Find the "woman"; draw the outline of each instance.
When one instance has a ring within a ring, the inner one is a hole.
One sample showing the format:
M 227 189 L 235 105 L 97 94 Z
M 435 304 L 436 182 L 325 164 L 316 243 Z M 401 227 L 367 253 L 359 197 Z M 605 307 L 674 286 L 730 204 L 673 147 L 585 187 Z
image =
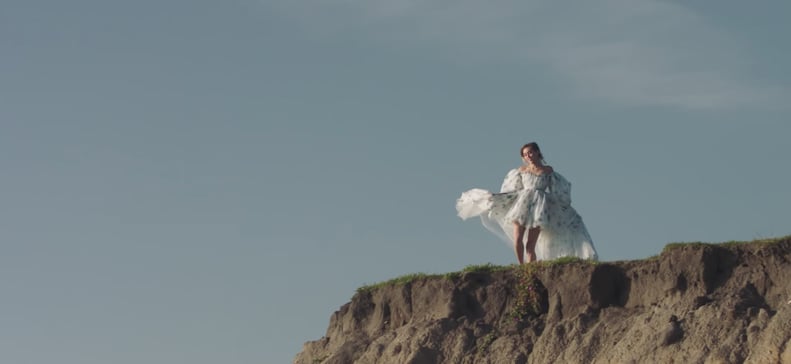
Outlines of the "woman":
M 598 259 L 593 243 L 581 218 L 570 205 L 570 183 L 550 166 L 545 164 L 544 158 L 537 143 L 531 142 L 521 147 L 520 152 L 524 164 L 507 173 L 499 194 L 480 189 L 474 189 L 464 192 L 457 201 L 456 207 L 459 216 L 464 219 L 474 216 L 480 216 L 485 227 L 513 246 L 519 265 L 524 263 L 526 251 L 527 262 L 570 256 L 594 260 Z

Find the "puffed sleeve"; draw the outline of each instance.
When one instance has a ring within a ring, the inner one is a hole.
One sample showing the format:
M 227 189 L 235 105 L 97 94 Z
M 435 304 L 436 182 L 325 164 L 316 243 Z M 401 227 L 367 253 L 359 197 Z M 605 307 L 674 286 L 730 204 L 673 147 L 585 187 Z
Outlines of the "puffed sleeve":
M 567 205 L 571 205 L 571 183 L 558 173 L 553 171 L 550 188 L 550 192 L 554 199 L 562 204 Z
M 500 191 L 501 193 L 505 192 L 509 192 L 523 189 L 523 183 L 522 185 L 521 175 L 518 169 L 513 169 L 509 171 L 504 180 Z

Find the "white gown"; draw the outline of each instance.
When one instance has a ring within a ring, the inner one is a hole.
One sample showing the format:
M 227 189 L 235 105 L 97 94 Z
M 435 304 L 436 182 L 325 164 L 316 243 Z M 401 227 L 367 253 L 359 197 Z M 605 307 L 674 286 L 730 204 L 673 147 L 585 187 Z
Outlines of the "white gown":
M 515 168 L 508 173 L 502 185 L 500 193 L 494 193 L 481 189 L 472 189 L 463 193 L 456 203 L 456 207 L 459 217 L 466 219 L 475 216 L 480 216 L 484 226 L 511 246 L 514 240 L 514 220 L 527 228 L 541 227 L 535 249 L 537 260 L 549 260 L 567 256 L 596 260 L 598 256 L 588 232 L 580 216 L 571 206 L 571 184 L 557 172 L 538 175 Z M 525 242 L 528 234 L 524 235 Z

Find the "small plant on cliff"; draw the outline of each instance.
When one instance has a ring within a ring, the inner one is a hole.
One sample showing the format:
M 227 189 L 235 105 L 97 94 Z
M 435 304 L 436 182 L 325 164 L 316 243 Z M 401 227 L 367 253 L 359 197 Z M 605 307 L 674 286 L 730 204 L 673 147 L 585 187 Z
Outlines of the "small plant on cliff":
M 704 247 L 712 245 L 710 244 L 709 244 L 701 242 L 674 242 L 666 245 L 663 249 L 662 253 L 667 253 L 671 251 L 672 250 L 684 247 Z
M 371 292 L 377 289 L 385 286 L 398 285 L 404 285 L 412 282 L 418 279 L 436 277 L 440 275 L 432 275 L 424 273 L 411 273 L 413 274 L 408 274 L 395 278 L 386 281 L 373 284 L 365 285 L 357 289 L 357 293 L 362 293 Z
M 495 331 L 490 332 L 482 338 L 480 345 L 478 345 L 477 350 L 477 354 L 480 355 L 484 353 L 489 347 L 494 340 L 498 338 L 498 334 L 495 329 Z
M 588 264 L 598 264 L 598 261 L 571 256 L 566 256 L 564 257 L 560 257 L 553 260 L 544 261 L 540 262 L 541 265 L 546 266 L 554 266 L 580 262 Z
M 516 286 L 517 292 L 517 297 L 515 305 L 509 315 L 512 320 L 519 321 L 524 319 L 530 315 L 538 315 L 540 312 L 540 298 L 538 280 L 536 277 L 536 271 L 540 264 L 530 263 L 517 268 L 518 270 L 517 277 L 518 281 Z
M 662 253 L 665 254 L 675 249 L 687 247 L 696 247 L 719 246 L 729 247 L 743 245 L 753 245 L 764 246 L 791 240 L 791 234 L 786 236 L 771 238 L 758 238 L 751 241 L 735 241 L 735 240 L 718 243 L 694 242 L 673 242 L 666 245 L 663 249 Z
M 311 361 L 315 364 L 319 364 L 325 361 L 329 356 L 330 355 L 324 355 L 324 356 L 316 358 L 315 358 Z
M 385 286 L 404 285 L 415 281 L 419 279 L 441 277 L 450 280 L 454 280 L 460 277 L 464 273 L 472 272 L 483 273 L 492 273 L 500 271 L 504 271 L 509 269 L 513 266 L 500 266 L 489 263 L 484 264 L 468 265 L 462 271 L 439 274 L 415 273 L 408 274 L 385 281 L 372 284 L 367 284 L 361 287 L 357 288 L 356 293 L 369 293 Z
M 484 263 L 486 264 L 469 265 L 464 268 L 462 272 L 493 273 L 510 269 L 512 266 L 503 266 L 497 265 L 490 263 Z
M 454 280 L 459 278 L 465 273 L 489 273 L 489 274 L 501 271 L 505 271 L 512 268 L 514 265 L 507 266 L 503 266 L 497 265 L 490 263 L 483 263 L 485 264 L 467 265 L 462 271 L 445 273 L 443 276 L 445 279 Z

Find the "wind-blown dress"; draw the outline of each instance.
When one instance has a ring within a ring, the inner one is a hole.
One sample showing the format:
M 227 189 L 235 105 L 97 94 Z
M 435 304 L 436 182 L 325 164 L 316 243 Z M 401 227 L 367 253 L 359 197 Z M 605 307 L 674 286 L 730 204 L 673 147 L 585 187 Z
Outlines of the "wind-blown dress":
M 508 173 L 501 187 L 500 193 L 494 193 L 481 189 L 472 189 L 463 193 L 456 203 L 457 214 L 464 220 L 479 215 L 485 227 L 510 245 L 514 244 L 514 221 L 528 229 L 536 227 L 541 228 L 535 249 L 537 260 L 548 260 L 569 256 L 597 260 L 598 256 L 588 232 L 580 216 L 571 205 L 571 184 L 557 172 L 546 173 L 538 175 L 515 168 Z M 525 243 L 528 235 L 527 231 L 524 235 Z

